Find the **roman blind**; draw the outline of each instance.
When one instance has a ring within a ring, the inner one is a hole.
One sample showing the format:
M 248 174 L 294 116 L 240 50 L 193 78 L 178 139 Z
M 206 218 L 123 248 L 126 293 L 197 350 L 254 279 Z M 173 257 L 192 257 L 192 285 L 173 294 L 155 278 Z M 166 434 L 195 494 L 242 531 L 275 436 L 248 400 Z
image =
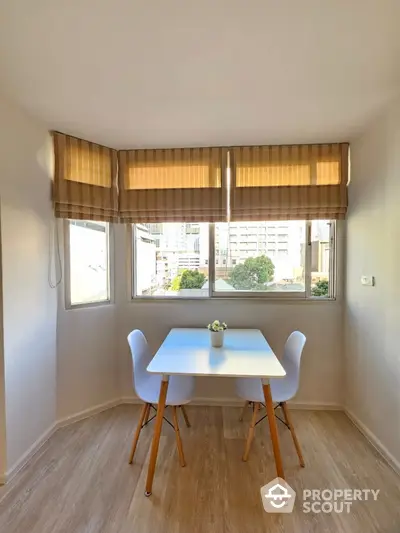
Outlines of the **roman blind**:
M 169 222 L 176 221 L 199 222 L 214 222 L 227 220 L 227 193 L 225 179 L 226 155 L 228 150 L 221 148 L 183 148 L 181 149 L 155 149 L 127 150 L 118 152 L 119 172 L 119 210 L 121 222 L 135 223 L 140 222 Z
M 55 159 L 55 166 L 53 196 L 55 216 L 60 218 L 84 219 L 114 222 L 118 221 L 117 161 L 117 151 L 112 149 L 93 143 L 53 131 Z
M 231 163 L 232 173 L 231 208 L 230 218 L 234 221 L 261 220 L 322 219 L 338 219 L 345 218 L 347 207 L 348 159 L 348 144 L 315 144 L 311 145 L 263 146 L 236 147 L 232 149 Z

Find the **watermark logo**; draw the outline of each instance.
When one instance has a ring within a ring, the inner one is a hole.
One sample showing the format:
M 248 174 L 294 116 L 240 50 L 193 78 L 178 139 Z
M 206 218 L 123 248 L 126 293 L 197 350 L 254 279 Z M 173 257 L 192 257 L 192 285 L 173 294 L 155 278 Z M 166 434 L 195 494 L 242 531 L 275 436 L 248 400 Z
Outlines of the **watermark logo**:
M 292 513 L 296 497 L 296 493 L 295 492 L 286 481 L 278 477 L 267 484 L 260 489 L 263 506 L 265 511 L 269 513 Z
M 334 513 L 349 513 L 353 503 L 356 501 L 377 501 L 380 490 L 370 489 L 346 489 L 304 489 L 302 494 L 303 498 L 301 510 L 305 513 L 312 513 L 316 514 L 323 513 L 327 514 Z M 296 497 L 296 493 L 284 479 L 276 478 L 260 489 L 262 502 L 265 511 L 269 513 L 292 513 Z
M 334 513 L 349 513 L 353 503 L 356 501 L 366 501 L 370 500 L 377 501 L 380 490 L 368 489 L 347 489 L 307 489 L 303 490 L 303 500 L 302 509 L 304 513 L 312 513 L 316 514 L 323 513 L 327 514 Z

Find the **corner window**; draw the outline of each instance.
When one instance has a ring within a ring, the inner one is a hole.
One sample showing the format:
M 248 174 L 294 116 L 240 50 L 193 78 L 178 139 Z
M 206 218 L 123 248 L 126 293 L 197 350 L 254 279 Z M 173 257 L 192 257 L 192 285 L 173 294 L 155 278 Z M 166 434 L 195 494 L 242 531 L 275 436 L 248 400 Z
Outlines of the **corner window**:
M 335 294 L 334 280 L 335 262 L 335 221 L 316 220 L 312 221 L 291 221 L 239 222 L 208 224 L 183 223 L 139 224 L 133 226 L 133 277 L 134 297 L 151 298 L 162 297 L 237 297 L 310 298 L 314 299 L 333 298 Z
M 67 220 L 65 228 L 65 271 L 66 275 L 65 282 L 65 298 L 67 307 L 82 306 L 100 303 L 106 303 L 111 301 L 110 251 L 110 228 L 109 223 L 77 220 Z

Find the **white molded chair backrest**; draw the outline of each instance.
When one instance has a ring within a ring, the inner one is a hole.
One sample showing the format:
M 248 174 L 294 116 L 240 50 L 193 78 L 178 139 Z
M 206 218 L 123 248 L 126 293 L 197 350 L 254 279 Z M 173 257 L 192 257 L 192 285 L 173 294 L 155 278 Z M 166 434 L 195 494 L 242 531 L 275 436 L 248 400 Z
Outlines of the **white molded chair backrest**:
M 283 357 L 281 362 L 286 372 L 285 383 L 285 388 L 289 393 L 289 390 L 292 398 L 298 391 L 300 375 L 300 363 L 303 350 L 306 340 L 305 335 L 299 331 L 294 331 L 289 336 L 285 344 Z
M 133 367 L 133 382 L 136 393 L 138 392 L 138 388 L 148 375 L 148 374 L 146 369 L 152 358 L 146 338 L 140 330 L 134 330 L 128 335 L 127 339 L 131 350 Z

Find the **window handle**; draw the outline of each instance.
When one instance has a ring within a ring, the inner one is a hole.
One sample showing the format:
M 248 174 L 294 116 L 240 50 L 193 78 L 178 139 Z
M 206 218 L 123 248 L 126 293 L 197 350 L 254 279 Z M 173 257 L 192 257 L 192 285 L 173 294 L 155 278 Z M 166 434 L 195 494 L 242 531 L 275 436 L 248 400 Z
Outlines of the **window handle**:
M 311 237 L 311 224 L 309 223 L 308 222 L 306 227 L 307 233 L 307 245 L 310 246 L 311 246 L 312 242 Z

